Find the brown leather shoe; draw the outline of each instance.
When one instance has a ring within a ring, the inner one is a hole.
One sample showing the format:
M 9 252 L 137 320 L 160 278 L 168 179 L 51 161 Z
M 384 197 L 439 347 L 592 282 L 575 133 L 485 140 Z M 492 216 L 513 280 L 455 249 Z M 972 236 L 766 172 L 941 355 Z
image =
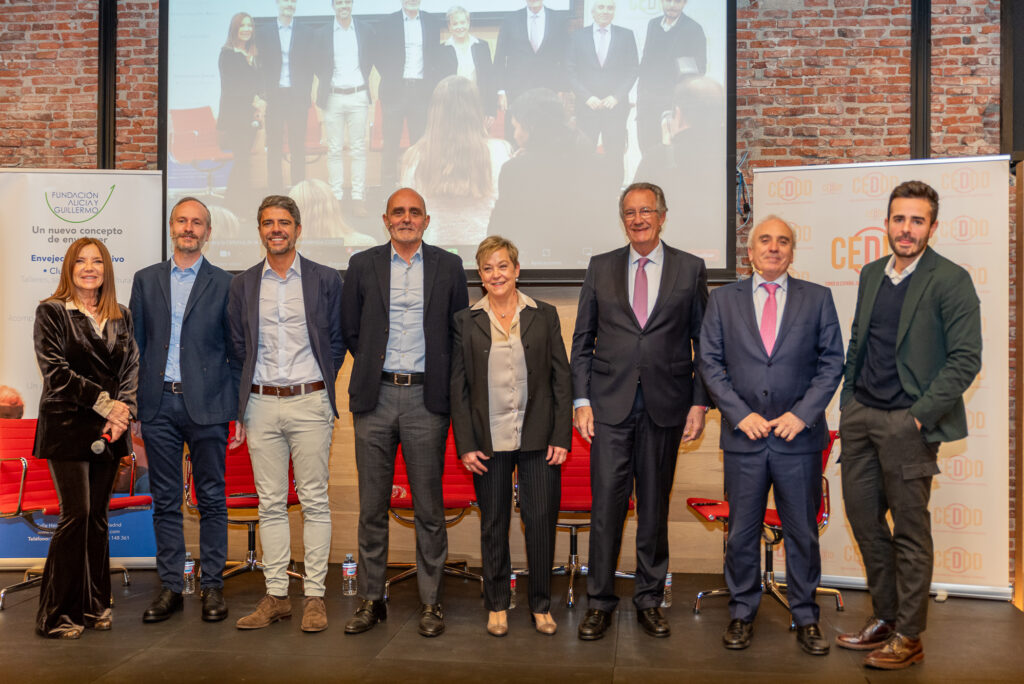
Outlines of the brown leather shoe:
M 301 623 L 301 630 L 305 632 L 319 632 L 327 629 L 327 619 L 325 603 L 323 598 L 318 596 L 313 596 L 304 598 L 303 615 Z
M 890 670 L 907 668 L 923 660 L 923 647 L 920 639 L 912 639 L 894 631 L 884 646 L 873 651 L 866 656 L 864 663 L 867 667 Z
M 291 616 L 291 607 L 290 598 L 280 599 L 268 594 L 263 596 L 257 604 L 255 611 L 239 619 L 236 623 L 237 629 L 257 629 L 266 627 L 274 622 Z
M 847 649 L 856 650 L 873 650 L 882 646 L 895 631 L 894 623 L 871 616 L 860 630 L 856 632 L 837 634 L 836 641 L 837 646 Z

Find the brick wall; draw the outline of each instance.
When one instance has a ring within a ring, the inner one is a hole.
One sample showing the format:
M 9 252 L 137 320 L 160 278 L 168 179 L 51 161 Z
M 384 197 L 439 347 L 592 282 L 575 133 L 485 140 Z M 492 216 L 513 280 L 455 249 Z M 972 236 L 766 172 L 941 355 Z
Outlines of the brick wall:
M 158 101 L 158 51 L 159 17 L 157 0 L 142 2 L 118 2 L 116 133 L 115 164 L 118 168 L 133 169 L 157 169 Z

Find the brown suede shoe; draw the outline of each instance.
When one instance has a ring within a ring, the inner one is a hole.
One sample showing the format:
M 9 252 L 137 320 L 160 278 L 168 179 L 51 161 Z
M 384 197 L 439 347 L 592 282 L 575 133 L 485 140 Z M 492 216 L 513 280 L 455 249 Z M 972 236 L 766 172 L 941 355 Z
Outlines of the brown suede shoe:
M 884 646 L 869 653 L 866 657 L 864 663 L 867 667 L 890 670 L 907 668 L 923 660 L 923 647 L 920 639 L 912 639 L 895 631 Z
M 893 623 L 870 616 L 860 631 L 840 634 L 836 636 L 836 644 L 840 647 L 853 650 L 873 650 L 884 645 L 890 636 L 896 631 Z
M 236 623 L 237 629 L 257 629 L 266 627 L 274 622 L 291 616 L 291 604 L 289 599 L 279 599 L 270 595 L 264 595 L 258 603 L 255 611 L 239 619 Z
M 319 632 L 327 629 L 327 619 L 325 603 L 322 597 L 314 596 L 304 598 L 303 615 L 301 623 L 301 629 L 305 632 Z

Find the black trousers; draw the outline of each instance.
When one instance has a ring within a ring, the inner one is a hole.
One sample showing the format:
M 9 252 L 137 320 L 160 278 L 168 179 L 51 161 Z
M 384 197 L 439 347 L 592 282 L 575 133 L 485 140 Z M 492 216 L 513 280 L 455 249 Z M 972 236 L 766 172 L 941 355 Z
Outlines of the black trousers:
M 561 467 L 548 465 L 545 451 L 528 451 L 496 452 L 485 464 L 488 470 L 482 475 L 474 475 L 474 484 L 481 513 L 481 548 L 486 608 L 491 611 L 505 610 L 509 607 L 511 566 L 509 546 L 513 470 L 517 469 L 521 517 L 524 525 L 529 576 L 529 606 L 532 613 L 545 613 L 550 611 L 550 590 L 560 496 Z
M 89 626 L 110 609 L 111 590 L 109 566 L 109 547 L 108 516 L 109 502 L 119 463 L 117 459 L 99 461 L 50 461 L 49 466 L 57 489 L 60 506 L 60 516 L 57 528 L 51 540 L 44 568 L 36 625 L 37 633 L 46 636 L 57 636 L 75 626 Z
M 842 446 L 841 471 L 845 510 L 863 559 L 875 617 L 895 622 L 896 630 L 911 638 L 917 638 L 926 626 L 928 602 L 934 559 L 929 502 L 933 475 L 938 474 L 937 458 L 938 442 L 926 442 L 907 409 L 881 410 L 865 406 L 854 399 L 842 409 L 839 429 Z M 890 530 L 886 512 L 891 513 L 893 525 Z
M 287 189 L 283 181 L 282 161 L 284 154 L 283 150 L 286 129 L 290 162 L 290 187 L 305 179 L 305 143 L 310 96 L 310 92 L 301 92 L 296 88 L 271 88 L 267 94 L 266 128 L 267 172 L 268 191 L 272 193 L 284 193 Z
M 591 484 L 593 503 L 589 548 L 587 588 L 590 607 L 611 612 L 619 602 L 614 590 L 614 578 L 630 496 L 635 488 L 637 521 L 636 542 L 637 565 L 633 603 L 638 610 L 660 606 L 669 559 L 667 520 L 676 461 L 684 424 L 667 427 L 658 426 L 645 410 L 640 386 L 630 415 L 621 423 L 614 425 L 596 422 L 591 454 Z
M 424 133 L 432 91 L 424 79 L 402 79 L 397 93 L 386 98 L 381 97 L 382 111 L 382 151 L 381 184 L 388 191 L 398 178 L 398 166 L 403 123 L 407 123 L 409 144 L 415 144 Z

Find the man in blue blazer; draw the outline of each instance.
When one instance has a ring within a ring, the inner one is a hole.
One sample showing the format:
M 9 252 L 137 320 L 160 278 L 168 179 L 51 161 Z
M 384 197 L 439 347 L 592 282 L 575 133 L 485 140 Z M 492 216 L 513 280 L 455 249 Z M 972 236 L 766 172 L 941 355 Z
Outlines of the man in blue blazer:
M 231 284 L 228 308 L 234 352 L 244 360 L 238 398 L 238 417 L 245 425 L 232 444 L 240 444 L 246 434 L 259 501 L 260 532 L 267 592 L 253 612 L 236 622 L 238 629 L 258 629 L 291 615 L 287 569 L 291 546 L 287 507 L 289 463 L 293 466 L 295 486 L 302 507 L 305 577 L 305 596 L 301 629 L 307 632 L 323 631 L 327 626 L 324 592 L 331 537 L 331 521 L 328 497 L 329 459 L 334 420 L 337 416 L 334 386 L 346 352 L 339 315 L 343 283 L 337 271 L 300 256 L 295 247 L 302 230 L 298 206 L 290 197 L 274 195 L 264 198 L 258 212 L 259 233 L 267 254 L 266 259 L 234 278 Z
M 138 398 L 141 432 L 146 444 L 153 503 L 153 517 L 161 591 L 142 617 L 146 623 L 163 621 L 182 608 L 183 572 L 185 553 L 181 507 L 183 445 L 188 444 L 200 511 L 200 538 L 202 618 L 207 621 L 224 620 L 228 610 L 222 594 L 222 574 L 227 552 L 227 514 L 224 497 L 224 464 L 229 422 L 237 411 L 237 389 L 241 367 L 230 341 L 226 302 L 232 276 L 204 259 L 202 250 L 212 231 L 209 210 L 200 200 L 186 196 L 172 208 L 169 224 L 173 250 L 172 258 L 136 272 L 129 301 L 140 358 Z
M 388 513 L 397 447 L 401 442 L 415 508 L 417 579 L 421 603 L 419 634 L 428 637 L 439 636 L 445 628 L 440 592 L 447 547 L 441 479 L 450 420 L 450 374 L 454 314 L 468 306 L 466 278 L 460 257 L 421 241 L 430 219 L 422 197 L 416 191 L 403 187 L 389 197 L 383 219 L 391 241 L 352 256 L 341 304 L 342 327 L 354 360 L 349 389 L 349 407 L 353 414 L 360 509 L 358 535 L 358 592 L 362 602 L 344 629 L 350 635 L 368 631 L 387 616 L 384 589 L 388 551 Z
M 821 501 L 822 451 L 829 441 L 825 410 L 839 383 L 844 365 L 841 332 L 830 289 L 788 276 L 796 238 L 787 222 L 773 215 L 760 222 L 749 235 L 748 252 L 754 276 L 712 291 L 701 331 L 700 370 L 706 387 L 722 414 L 720 445 L 724 452 L 725 489 L 731 505 L 724 574 L 730 593 L 730 623 L 722 639 L 727 649 L 748 648 L 761 595 L 759 542 L 769 489 L 774 485 L 775 500 L 786 534 L 787 595 L 800 647 L 812 655 L 826 655 L 830 649 L 818 626 L 819 610 L 814 598 L 821 572 L 816 515 Z

